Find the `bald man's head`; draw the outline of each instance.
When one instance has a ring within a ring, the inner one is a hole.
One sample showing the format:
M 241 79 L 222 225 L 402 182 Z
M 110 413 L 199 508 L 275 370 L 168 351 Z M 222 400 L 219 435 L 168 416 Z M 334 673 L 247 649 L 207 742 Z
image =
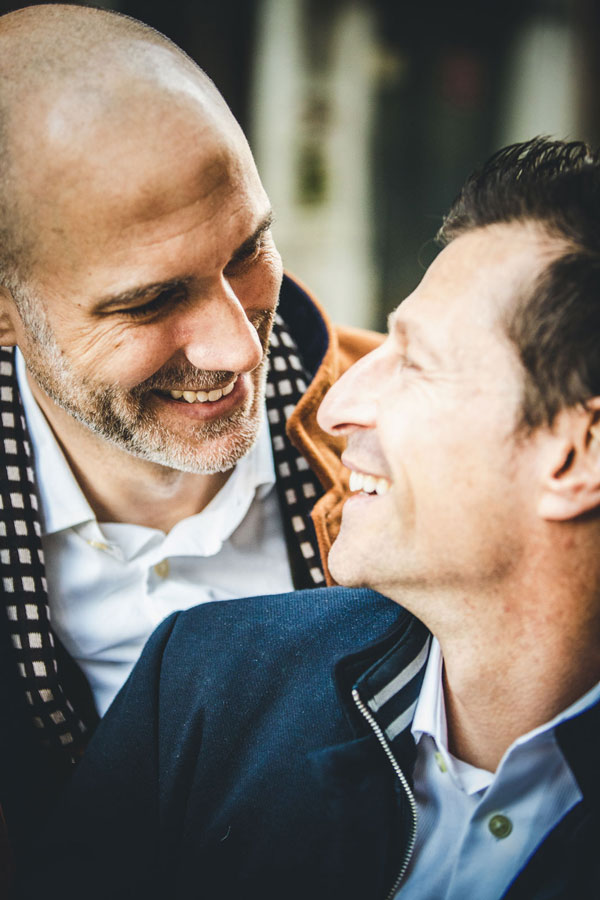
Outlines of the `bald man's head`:
M 0 116 L 2 172 L 0 186 L 0 343 L 20 347 L 37 400 L 57 434 L 83 452 L 92 440 L 95 453 L 108 454 L 107 443 L 154 465 L 205 474 L 229 470 L 253 443 L 261 423 L 267 346 L 282 277 L 281 262 L 270 233 L 270 206 L 244 135 L 214 85 L 188 57 L 150 28 L 113 13 L 83 7 L 55 5 L 32 7 L 0 18 Z
M 28 278 L 44 235 L 40 233 L 40 205 L 48 205 L 49 193 L 60 186 L 65 191 L 77 190 L 68 175 L 71 162 L 88 151 L 89 142 L 106 142 L 112 134 L 116 141 L 143 120 L 146 126 L 153 120 L 159 129 L 166 110 L 185 103 L 187 93 L 204 105 L 207 122 L 219 120 L 236 129 L 230 112 L 211 80 L 176 45 L 147 25 L 117 13 L 85 7 L 56 4 L 29 7 L 0 17 L 0 282 L 18 301 L 20 285 Z M 56 214 L 46 208 L 46 221 L 53 230 L 61 229 Z

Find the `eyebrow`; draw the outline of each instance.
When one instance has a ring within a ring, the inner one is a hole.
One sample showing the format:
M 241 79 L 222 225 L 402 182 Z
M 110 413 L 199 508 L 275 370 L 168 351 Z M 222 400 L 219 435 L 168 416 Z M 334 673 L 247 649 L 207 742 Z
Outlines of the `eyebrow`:
M 244 241 L 234 252 L 231 257 L 230 262 L 235 262 L 243 258 L 248 252 L 252 250 L 261 236 L 270 229 L 274 221 L 274 213 L 270 209 L 251 236 Z
M 166 281 L 151 283 L 116 294 L 103 297 L 95 302 L 93 312 L 104 312 L 109 311 L 114 307 L 116 308 L 129 305 L 138 300 L 142 300 L 151 295 L 157 295 L 160 293 L 172 292 L 187 287 L 191 282 L 192 278 L 182 278 Z
M 148 296 L 171 292 L 187 288 L 193 280 L 190 276 L 166 281 L 149 283 L 132 289 L 102 297 L 95 301 L 93 307 L 94 312 L 105 312 L 117 307 L 130 305 L 136 301 L 144 299 Z M 261 236 L 272 227 L 274 219 L 273 211 L 269 210 L 252 234 L 238 246 L 227 263 L 241 261 L 253 249 Z

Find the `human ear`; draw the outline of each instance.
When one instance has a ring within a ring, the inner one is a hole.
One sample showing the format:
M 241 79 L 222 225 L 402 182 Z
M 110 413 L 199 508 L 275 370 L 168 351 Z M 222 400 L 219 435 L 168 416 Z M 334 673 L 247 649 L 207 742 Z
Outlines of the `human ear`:
M 13 297 L 7 289 L 0 286 L 0 345 L 5 346 L 15 346 L 17 342 L 17 338 L 14 323 L 14 319 L 17 313 Z
M 552 430 L 555 438 L 554 451 L 548 455 L 549 464 L 544 478 L 542 494 L 539 501 L 538 512 L 543 519 L 558 521 L 566 521 L 600 507 L 600 396 L 578 407 L 561 411 Z

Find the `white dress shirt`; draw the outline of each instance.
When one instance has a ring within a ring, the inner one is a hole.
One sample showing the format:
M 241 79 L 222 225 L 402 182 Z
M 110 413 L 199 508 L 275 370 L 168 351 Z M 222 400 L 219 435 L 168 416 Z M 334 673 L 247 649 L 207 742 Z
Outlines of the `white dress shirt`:
M 275 484 L 275 472 L 266 414 L 255 446 L 236 466 L 228 481 L 203 511 L 179 522 L 167 534 L 157 529 L 123 523 L 98 523 L 28 385 L 23 357 L 17 352 L 17 376 L 32 443 L 42 515 L 42 533 L 52 625 L 61 642 L 83 670 L 91 686 L 99 712 L 102 716 L 129 674 L 151 632 L 169 613 L 208 601 L 290 591 L 293 587 Z
M 448 750 L 446 717 L 442 681 L 442 657 L 439 644 L 434 638 L 411 730 L 419 747 L 414 776 L 414 791 L 418 811 L 417 840 L 407 873 L 396 896 L 402 900 L 498 900 L 545 836 L 582 797 L 580 789 L 556 741 L 555 728 L 561 722 L 576 715 L 600 699 L 600 683 L 551 721 L 518 738 L 506 751 L 495 774 L 467 764 L 453 757 Z

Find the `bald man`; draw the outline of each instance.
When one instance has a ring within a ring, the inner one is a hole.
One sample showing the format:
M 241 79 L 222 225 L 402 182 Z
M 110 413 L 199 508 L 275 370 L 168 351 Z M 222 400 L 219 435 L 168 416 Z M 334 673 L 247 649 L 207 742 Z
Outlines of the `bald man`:
M 244 136 L 215 87 L 190 59 L 160 34 L 136 21 L 109 12 L 76 6 L 48 5 L 23 9 L 0 18 L 0 408 L 2 428 L 0 486 L 2 693 L 2 805 L 16 844 L 22 846 L 85 745 L 89 734 L 127 677 L 153 627 L 170 613 L 202 602 L 324 584 L 329 577 L 322 561 L 334 537 L 345 488 L 336 440 L 318 433 L 313 414 L 322 396 L 343 368 L 373 345 L 375 337 L 355 332 L 334 333 L 317 304 L 298 283 L 282 275 L 281 261 L 271 235 L 272 212 Z

